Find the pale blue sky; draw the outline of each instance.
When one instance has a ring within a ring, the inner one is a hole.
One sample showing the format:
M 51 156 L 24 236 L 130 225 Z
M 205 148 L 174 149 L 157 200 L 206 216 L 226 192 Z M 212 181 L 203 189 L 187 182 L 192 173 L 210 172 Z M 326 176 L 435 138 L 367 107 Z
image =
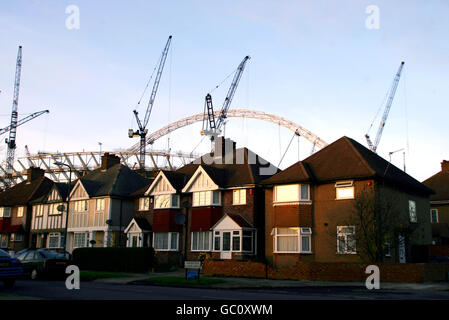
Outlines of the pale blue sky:
M 172 45 L 149 124 L 150 132 L 182 117 L 202 112 L 205 94 L 234 70 L 246 54 L 251 56 L 231 108 L 244 108 L 265 111 L 293 120 L 330 143 L 345 134 L 366 145 L 364 136 L 384 98 L 400 62 L 405 61 L 404 72 L 378 150 L 380 155 L 388 160 L 388 152 L 406 147 L 408 126 L 409 153 L 406 160 L 408 172 L 420 181 L 439 171 L 441 159 L 449 159 L 449 143 L 447 138 L 449 53 L 449 3 L 445 1 L 273 1 L 193 1 L 36 1 L 2 1 L 0 5 L 0 127 L 8 125 L 12 101 L 15 63 L 18 45 L 23 45 L 23 64 L 19 108 L 20 117 L 35 111 L 49 108 L 51 113 L 20 127 L 18 131 L 18 156 L 23 155 L 26 143 L 33 153 L 39 150 L 56 151 L 99 150 L 98 142 L 103 142 L 103 149 L 126 148 L 138 141 L 127 138 L 127 129 L 136 127 L 132 112 L 169 36 L 173 35 Z M 293 134 L 274 125 L 254 120 L 230 119 L 225 133 L 241 146 L 247 146 L 276 165 Z M 171 134 L 170 145 L 174 150 L 191 151 L 201 138 L 199 124 Z M 69 30 L 65 27 L 66 7 L 73 4 L 80 8 L 80 30 Z M 367 5 L 377 5 L 380 10 L 380 30 L 370 30 L 365 27 Z M 297 142 L 295 140 L 282 164 L 284 168 L 298 160 Z M 229 80 L 212 94 L 217 108 L 221 105 L 229 85 Z M 310 154 L 311 143 L 300 139 L 300 159 Z M 401 152 L 393 155 L 393 163 L 399 167 L 403 165 Z M 167 139 L 163 139 L 153 147 L 160 149 L 167 146 Z M 206 151 L 209 146 L 205 141 L 197 151 Z M 373 139 L 379 123 L 377 119 L 371 132 Z M 3 144 L 0 150 L 2 159 L 6 151 Z

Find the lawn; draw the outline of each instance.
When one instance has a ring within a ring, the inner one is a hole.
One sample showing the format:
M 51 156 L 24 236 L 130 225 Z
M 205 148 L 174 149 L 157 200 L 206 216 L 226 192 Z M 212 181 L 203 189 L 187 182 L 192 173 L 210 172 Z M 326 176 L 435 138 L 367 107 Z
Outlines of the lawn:
M 92 281 L 97 279 L 112 278 L 121 278 L 132 277 L 132 275 L 124 273 L 110 272 L 106 272 L 86 271 L 81 271 L 80 274 L 80 280 L 83 281 Z
M 171 276 L 167 277 L 155 277 L 136 281 L 136 283 L 149 283 L 159 285 L 185 286 L 199 286 L 216 284 L 225 283 L 226 281 L 221 279 L 207 278 L 200 278 L 200 280 L 186 280 L 185 277 L 180 277 Z

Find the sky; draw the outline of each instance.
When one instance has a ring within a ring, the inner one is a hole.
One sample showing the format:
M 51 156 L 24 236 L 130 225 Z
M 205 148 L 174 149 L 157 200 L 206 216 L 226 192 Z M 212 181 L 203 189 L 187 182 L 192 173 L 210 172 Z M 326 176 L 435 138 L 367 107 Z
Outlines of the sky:
M 407 172 L 421 181 L 438 172 L 443 159 L 449 159 L 448 118 L 449 31 L 448 2 L 435 0 L 381 1 L 330 0 L 304 1 L 233 0 L 137 1 L 16 0 L 0 2 L 0 128 L 9 125 L 12 102 L 17 47 L 23 45 L 23 61 L 19 103 L 19 119 L 35 111 L 49 109 L 50 113 L 37 118 L 18 128 L 16 156 L 24 156 L 26 144 L 31 152 L 82 151 L 101 150 L 128 148 L 139 141 L 128 137 L 128 129 L 137 127 L 131 110 L 137 109 L 143 116 L 149 93 L 137 104 L 170 34 L 173 38 L 147 130 L 152 132 L 174 121 L 203 111 L 205 95 L 222 82 L 212 93 L 215 108 L 221 107 L 232 77 L 223 82 L 246 55 L 250 56 L 231 107 L 263 111 L 292 120 L 329 143 L 347 135 L 366 146 L 365 134 L 378 113 L 369 135 L 374 139 L 383 109 L 383 103 L 401 61 L 406 62 L 377 153 L 389 161 L 389 152 L 404 149 Z M 236 141 L 238 147 L 246 146 L 277 166 L 285 152 L 280 168 L 284 168 L 311 155 L 312 144 L 303 138 L 295 138 L 288 149 L 293 132 L 274 124 L 250 119 L 230 118 L 226 126 L 226 136 Z M 211 144 L 200 136 L 201 122 L 174 132 L 156 142 L 152 148 L 199 153 L 208 151 Z M 69 28 L 73 12 L 65 9 L 73 5 L 79 9 L 79 28 Z M 392 163 L 403 169 L 403 150 L 392 154 Z M 0 159 L 6 158 L 6 144 L 0 145 Z M 379 19 L 373 24 L 373 11 L 366 10 L 374 5 Z

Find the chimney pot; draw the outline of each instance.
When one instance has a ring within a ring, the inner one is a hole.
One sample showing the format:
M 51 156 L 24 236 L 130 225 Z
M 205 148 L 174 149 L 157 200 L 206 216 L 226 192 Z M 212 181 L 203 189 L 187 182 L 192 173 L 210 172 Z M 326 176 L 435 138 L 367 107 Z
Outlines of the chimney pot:
M 113 154 L 110 154 L 106 152 L 102 157 L 101 166 L 101 170 L 106 170 L 115 165 L 120 163 L 120 158 L 117 156 Z
M 449 161 L 447 160 L 443 160 L 441 163 L 442 172 L 443 171 L 449 171 Z

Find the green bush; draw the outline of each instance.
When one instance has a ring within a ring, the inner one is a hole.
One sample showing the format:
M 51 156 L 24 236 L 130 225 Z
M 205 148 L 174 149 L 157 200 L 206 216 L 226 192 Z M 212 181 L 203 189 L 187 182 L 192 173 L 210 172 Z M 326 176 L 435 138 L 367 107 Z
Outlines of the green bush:
M 81 270 L 123 272 L 133 272 L 137 273 L 142 272 L 144 273 L 149 271 L 153 267 L 154 259 L 154 252 L 153 248 L 130 248 L 112 247 L 110 248 L 78 248 L 73 251 L 73 263 L 78 266 Z

